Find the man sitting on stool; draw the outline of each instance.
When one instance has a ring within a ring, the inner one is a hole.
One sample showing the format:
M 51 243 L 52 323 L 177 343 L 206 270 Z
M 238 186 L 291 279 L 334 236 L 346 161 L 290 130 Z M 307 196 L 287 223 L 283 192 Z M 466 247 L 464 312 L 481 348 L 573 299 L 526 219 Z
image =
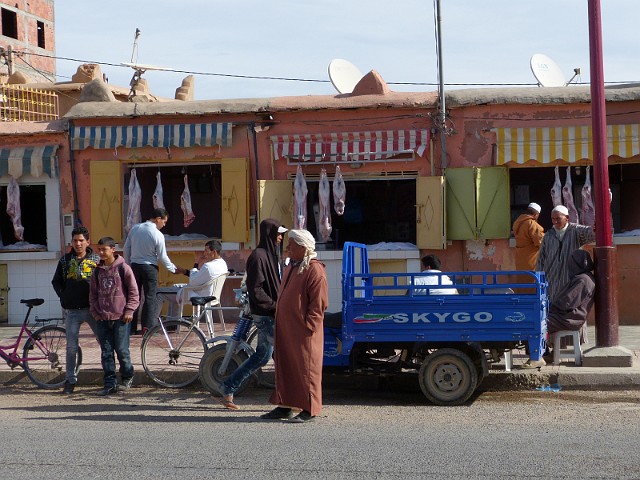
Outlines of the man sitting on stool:
M 590 255 L 587 251 L 579 249 L 573 251 L 568 261 L 569 281 L 558 293 L 555 300 L 550 306 L 547 320 L 548 344 L 553 334 L 562 330 L 579 331 L 586 323 L 587 317 L 594 303 L 595 279 L 592 273 L 593 267 L 593 262 Z M 546 361 L 542 359 L 538 361 L 528 361 L 521 367 L 526 368 L 537 368 L 545 365 Z M 548 346 L 545 357 L 549 358 L 550 354 Z

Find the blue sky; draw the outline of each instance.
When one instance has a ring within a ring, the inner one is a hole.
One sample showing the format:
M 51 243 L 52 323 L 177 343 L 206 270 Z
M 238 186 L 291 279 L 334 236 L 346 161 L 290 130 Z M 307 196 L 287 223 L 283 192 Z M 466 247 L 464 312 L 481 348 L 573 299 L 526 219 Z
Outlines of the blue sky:
M 112 84 L 128 87 L 133 71 L 118 64 L 131 61 L 135 30 L 140 27 L 137 62 L 191 72 L 322 80 L 318 82 L 243 79 L 196 74 L 196 99 L 223 99 L 335 93 L 327 75 L 327 66 L 333 58 L 346 58 L 364 73 L 376 69 L 387 82 L 429 83 L 434 85 L 389 85 L 393 91 L 436 91 L 437 75 L 434 22 L 435 1 L 425 0 L 398 0 L 394 2 L 378 0 L 286 0 L 258 1 L 182 0 L 178 2 L 151 0 L 97 2 L 58 0 L 55 4 L 56 26 L 56 55 L 80 61 L 59 60 L 57 65 L 58 81 L 68 81 L 82 61 L 115 64 L 100 66 Z M 576 66 L 581 68 L 580 82 L 589 82 L 589 60 L 587 0 L 442 0 L 444 74 L 445 84 L 536 84 L 528 63 L 533 53 L 544 53 L 556 61 L 568 79 Z M 601 0 L 605 82 L 640 81 L 640 69 L 637 26 L 640 15 L 640 3 L 636 0 Z M 171 99 L 186 73 L 147 71 L 144 75 L 153 94 Z M 458 85 L 451 85 L 446 88 L 468 88 Z

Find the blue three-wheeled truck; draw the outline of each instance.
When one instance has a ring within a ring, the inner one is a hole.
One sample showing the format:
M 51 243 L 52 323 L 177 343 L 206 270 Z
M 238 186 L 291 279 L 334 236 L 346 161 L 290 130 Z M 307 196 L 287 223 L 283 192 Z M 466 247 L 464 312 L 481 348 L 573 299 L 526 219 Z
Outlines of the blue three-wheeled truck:
M 425 273 L 370 273 L 367 249 L 366 245 L 348 242 L 344 245 L 342 277 L 342 312 L 337 315 L 328 315 L 325 322 L 324 367 L 354 373 L 385 373 L 418 372 L 420 386 L 425 396 L 437 405 L 459 405 L 469 398 L 487 374 L 490 363 L 499 361 L 501 356 L 515 348 L 526 347 L 532 360 L 539 360 L 545 348 L 547 300 L 544 272 L 446 272 L 454 285 L 443 285 L 442 274 L 431 274 L 438 277 L 435 285 L 416 285 L 415 279 Z M 458 294 L 429 294 L 434 289 L 455 289 Z M 531 283 L 514 283 L 509 280 L 529 275 Z

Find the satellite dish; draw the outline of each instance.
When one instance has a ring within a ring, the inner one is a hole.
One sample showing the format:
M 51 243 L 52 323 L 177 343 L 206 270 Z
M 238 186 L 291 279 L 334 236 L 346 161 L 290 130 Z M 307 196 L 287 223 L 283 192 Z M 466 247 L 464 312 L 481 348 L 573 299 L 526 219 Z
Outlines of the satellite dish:
M 354 88 L 361 79 L 363 75 L 358 68 L 348 61 L 343 59 L 333 59 L 328 66 L 328 72 L 331 82 L 338 92 L 342 94 L 347 94 L 352 93 Z
M 567 85 L 566 79 L 562 71 L 555 61 L 543 54 L 534 54 L 530 60 L 531 69 L 539 85 L 545 87 L 558 87 Z

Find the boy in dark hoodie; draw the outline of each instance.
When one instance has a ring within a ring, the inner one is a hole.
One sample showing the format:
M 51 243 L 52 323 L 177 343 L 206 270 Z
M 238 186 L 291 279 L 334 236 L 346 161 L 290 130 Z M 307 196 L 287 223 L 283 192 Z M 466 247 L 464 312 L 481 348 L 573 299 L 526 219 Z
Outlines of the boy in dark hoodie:
M 130 267 L 124 262 L 124 258 L 115 253 L 115 240 L 110 237 L 104 237 L 99 240 L 97 250 L 101 260 L 91 277 L 90 296 L 90 311 L 97 324 L 96 331 L 101 350 L 101 361 L 104 373 L 104 387 L 98 394 L 105 396 L 118 392 L 118 386 L 115 365 L 114 350 L 120 365 L 121 389 L 125 390 L 131 387 L 134 373 L 129 348 L 130 323 L 133 319 L 133 314 L 139 304 L 139 295 L 134 275 Z
M 281 275 L 280 266 L 280 247 L 286 228 L 280 225 L 279 221 L 269 218 L 260 222 L 260 239 L 257 247 L 248 258 L 246 265 L 246 285 L 253 322 L 258 330 L 258 340 L 256 351 L 235 370 L 220 386 L 219 390 L 222 395 L 220 402 L 226 409 L 235 410 L 240 409 L 233 401 L 233 395 L 248 378 L 260 368 L 267 364 L 273 353 L 274 333 L 274 318 Z

